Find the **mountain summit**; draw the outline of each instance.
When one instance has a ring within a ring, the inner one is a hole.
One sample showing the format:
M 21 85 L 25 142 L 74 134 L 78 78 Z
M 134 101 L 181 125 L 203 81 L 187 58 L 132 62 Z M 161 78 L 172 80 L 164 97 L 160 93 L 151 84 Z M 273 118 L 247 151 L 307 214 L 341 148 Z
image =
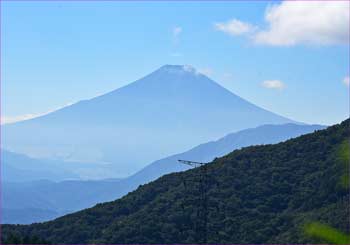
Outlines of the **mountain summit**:
M 128 85 L 92 99 L 79 102 L 41 117 L 3 126 L 3 142 L 6 149 L 36 157 L 45 157 L 58 158 L 73 161 L 82 161 L 108 163 L 116 171 L 111 171 L 112 177 L 123 177 L 134 172 L 142 167 L 141 163 L 146 163 L 165 156 L 186 150 L 195 145 L 219 138 L 229 133 L 251 127 L 255 127 L 264 124 L 275 124 L 288 123 L 292 121 L 256 106 L 243 99 L 224 88 L 206 76 L 197 72 L 192 66 L 166 65 L 148 75 Z
M 156 71 L 159 71 L 173 73 L 180 73 L 184 74 L 188 73 L 197 74 L 201 74 L 197 72 L 195 68 L 190 65 L 169 65 L 169 64 L 161 67 Z

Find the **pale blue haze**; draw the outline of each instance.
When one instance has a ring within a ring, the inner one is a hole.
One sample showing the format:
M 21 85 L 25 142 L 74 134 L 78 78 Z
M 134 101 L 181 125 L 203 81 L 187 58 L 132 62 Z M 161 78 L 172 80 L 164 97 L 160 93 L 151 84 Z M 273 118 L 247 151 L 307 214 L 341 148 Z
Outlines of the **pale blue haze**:
M 184 152 L 163 158 L 152 162 L 133 175 L 123 179 L 114 179 L 90 181 L 75 180 L 55 182 L 51 180 L 57 180 L 57 174 L 62 175 L 62 167 L 58 168 L 52 168 L 54 162 L 46 160 L 45 164 L 52 167 L 44 170 L 41 166 L 44 160 L 26 159 L 21 155 L 7 152 L 3 152 L 2 157 L 5 164 L 5 171 L 2 172 L 2 179 L 6 178 L 7 183 L 2 183 L 3 203 L 3 223 L 29 223 L 42 221 L 52 219 L 61 215 L 89 207 L 101 202 L 110 201 L 121 197 L 134 190 L 140 185 L 145 184 L 167 174 L 186 170 L 190 168 L 188 165 L 181 164 L 176 160 L 185 159 L 206 162 L 212 161 L 216 157 L 222 156 L 236 149 L 251 145 L 276 143 L 324 128 L 323 126 L 317 125 L 305 125 L 286 124 L 282 125 L 265 125 L 255 128 L 250 128 L 234 133 L 229 134 L 219 140 L 207 142 L 199 145 Z M 26 173 L 26 178 L 30 177 L 31 181 L 23 182 L 17 182 L 23 168 L 30 168 L 33 172 Z M 71 166 L 70 171 L 75 170 L 74 165 L 66 163 L 65 167 Z M 9 168 L 11 165 L 18 167 L 15 171 Z M 27 167 L 20 164 L 25 160 Z M 55 175 L 52 175 L 52 170 L 56 170 Z M 72 178 L 72 176 L 66 173 L 67 177 Z M 41 179 L 45 176 L 46 181 Z M 37 198 L 33 200 L 33 195 Z

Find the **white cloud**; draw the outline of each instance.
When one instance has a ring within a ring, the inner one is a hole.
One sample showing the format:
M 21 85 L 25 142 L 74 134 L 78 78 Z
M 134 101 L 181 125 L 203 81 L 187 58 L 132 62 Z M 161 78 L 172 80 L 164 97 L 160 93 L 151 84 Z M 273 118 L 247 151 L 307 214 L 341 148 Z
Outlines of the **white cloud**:
M 34 113 L 21 115 L 11 116 L 1 116 L 1 125 L 13 123 L 17 122 L 31 119 L 49 114 L 50 113 L 68 106 L 72 105 L 74 103 L 68 103 L 64 105 L 56 108 L 54 109 L 49 110 L 45 112 L 39 113 Z
M 12 123 L 17 122 L 34 118 L 39 116 L 42 114 L 23 114 L 25 115 L 9 116 L 2 116 L 1 119 L 1 123 L 2 125 Z
M 350 80 L 349 76 L 345 76 L 347 77 L 344 77 L 343 82 L 345 85 L 349 87 L 350 85 Z
M 197 72 L 204 75 L 209 76 L 211 76 L 213 74 L 213 70 L 210 68 L 201 68 L 203 69 L 198 69 Z
M 179 43 L 180 37 L 181 34 L 183 30 L 182 27 L 178 26 L 177 26 L 173 28 L 172 31 L 172 41 L 175 46 Z
M 252 32 L 255 28 L 254 26 L 248 23 L 242 22 L 236 19 L 232 19 L 226 22 L 219 22 L 214 24 L 215 29 L 221 31 L 230 35 L 235 36 L 246 34 Z
M 232 73 L 227 72 L 222 75 L 223 79 L 227 81 L 231 81 L 233 78 L 234 77 Z
M 183 65 L 182 67 L 183 71 L 192 73 L 196 73 L 196 71 L 194 67 L 190 65 Z
M 285 1 L 281 3 L 273 5 L 267 8 L 265 15 L 265 19 L 268 24 L 268 29 L 257 32 L 253 38 L 256 43 L 281 46 L 295 45 L 301 43 L 321 45 L 338 44 L 344 44 L 349 42 L 349 2 L 345 1 Z
M 221 31 L 233 36 L 248 34 L 254 43 L 277 46 L 290 46 L 300 44 L 325 45 L 344 44 L 349 43 L 349 1 L 284 1 L 280 3 L 271 5 L 266 9 L 265 14 L 266 28 L 257 27 L 249 23 L 242 22 L 236 19 L 232 19 L 226 22 L 215 23 L 214 25 L 217 30 Z
M 172 33 L 173 31 L 173 37 L 176 38 L 182 33 L 182 27 L 176 26 L 175 28 L 174 26 Z
M 282 81 L 278 80 L 267 80 L 262 82 L 262 86 L 269 89 L 276 89 L 281 90 L 285 88 L 285 84 Z

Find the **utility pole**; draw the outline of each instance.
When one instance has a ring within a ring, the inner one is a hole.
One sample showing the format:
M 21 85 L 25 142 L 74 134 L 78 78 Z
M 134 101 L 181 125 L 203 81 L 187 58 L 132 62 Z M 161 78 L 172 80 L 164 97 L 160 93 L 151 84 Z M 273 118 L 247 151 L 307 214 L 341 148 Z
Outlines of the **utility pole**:
M 199 201 L 200 207 L 197 211 L 197 223 L 195 227 L 197 237 L 198 241 L 194 241 L 200 243 L 201 240 L 203 244 L 207 244 L 207 218 L 208 214 L 207 193 L 207 163 L 199 162 L 184 160 L 177 160 L 181 163 L 194 167 L 194 168 L 201 167 L 201 169 L 199 177 Z

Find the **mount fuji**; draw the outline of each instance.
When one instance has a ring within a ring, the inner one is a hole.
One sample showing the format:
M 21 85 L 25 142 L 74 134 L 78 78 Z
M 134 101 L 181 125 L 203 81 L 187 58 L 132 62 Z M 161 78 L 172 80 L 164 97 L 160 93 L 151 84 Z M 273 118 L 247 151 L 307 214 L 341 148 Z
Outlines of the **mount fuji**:
M 41 157 L 59 159 L 68 161 L 89 162 L 101 163 L 110 169 L 111 176 L 105 177 L 125 177 L 146 166 L 142 164 L 176 153 L 184 151 L 195 145 L 222 137 L 229 133 L 266 124 L 282 124 L 295 122 L 254 105 L 224 88 L 206 76 L 198 72 L 192 66 L 174 65 L 165 65 L 152 73 L 128 85 L 92 99 L 82 101 L 40 117 L 3 126 L 2 140 L 5 149 L 26 154 L 33 157 Z

